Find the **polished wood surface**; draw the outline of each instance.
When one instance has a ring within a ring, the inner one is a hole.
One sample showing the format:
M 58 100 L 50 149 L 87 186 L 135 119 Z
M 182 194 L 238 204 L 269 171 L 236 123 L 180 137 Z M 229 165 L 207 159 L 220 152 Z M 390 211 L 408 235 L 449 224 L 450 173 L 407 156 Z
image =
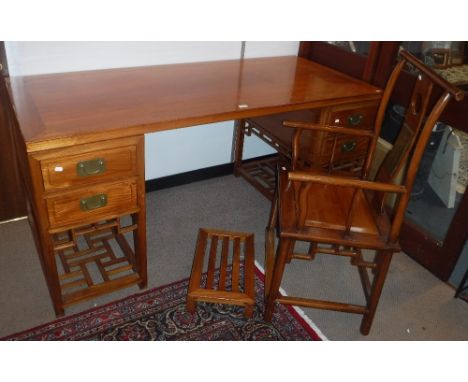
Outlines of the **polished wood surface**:
M 130 212 L 138 212 L 137 201 L 136 179 L 132 182 L 130 178 L 129 180 L 123 182 L 109 183 L 87 187 L 86 189 L 74 191 L 47 198 L 46 200 L 51 231 L 53 231 L 59 227 L 88 224 L 106 218 L 111 218 L 120 216 Z M 106 203 L 102 206 L 93 206 L 88 210 L 82 210 L 81 206 L 81 202 L 87 199 L 101 195 L 106 198 Z
M 113 138 L 142 134 L 156 131 L 226 120 L 237 119 L 301 109 L 322 107 L 326 105 L 380 99 L 380 89 L 343 74 L 299 57 L 280 57 L 168 65 L 19 77 L 11 77 L 10 82 L 11 92 L 20 127 L 29 152 Z
M 392 74 L 384 92 L 377 116 L 372 147 L 366 160 L 362 179 L 310 173 L 301 170 L 295 162 L 298 155 L 300 133 L 296 132 L 293 141 L 293 155 L 292 172 L 285 167 L 279 168 L 276 206 L 273 206 L 266 238 L 266 283 L 267 297 L 265 320 L 271 320 L 275 302 L 362 314 L 361 333 L 367 336 L 371 327 L 393 253 L 399 250 L 398 240 L 405 213 L 418 168 L 433 128 L 438 119 L 452 97 L 460 101 L 464 94 L 440 78 L 410 54 L 402 52 L 400 61 Z M 351 257 L 351 264 L 358 267 L 367 304 L 359 306 L 341 302 L 310 299 L 299 297 L 280 297 L 279 290 L 285 266 L 293 258 L 313 260 L 317 253 L 321 253 Z M 387 155 L 377 173 L 375 182 L 365 181 L 374 151 L 376 138 L 380 133 L 384 114 L 398 79 L 407 63 L 419 69 L 418 79 L 411 93 L 411 101 L 398 137 L 392 149 Z M 294 249 L 296 240 L 310 242 L 309 254 L 296 255 Z M 429 102 L 435 84 L 444 87 L 444 92 L 433 108 Z M 385 203 L 387 193 L 398 193 L 397 202 L 387 209 Z M 364 261 L 362 249 L 376 249 L 374 261 Z M 278 251 L 274 261 L 274 232 L 277 227 L 279 236 Z M 397 176 L 407 163 L 407 170 L 401 184 L 397 184 Z M 288 123 L 298 128 L 321 128 L 314 125 L 307 126 L 302 123 Z M 367 270 L 373 269 L 374 277 L 371 283 Z M 337 132 L 342 128 L 336 127 Z
M 33 157 L 40 162 L 44 183 L 44 189 L 51 192 L 63 189 L 68 189 L 78 186 L 92 185 L 100 182 L 138 175 L 137 162 L 137 150 L 140 137 L 134 137 L 76 146 L 63 149 L 51 150 L 34 154 Z M 80 172 L 77 170 L 78 166 L 98 161 L 102 164 L 102 168 L 91 167 L 88 171 Z

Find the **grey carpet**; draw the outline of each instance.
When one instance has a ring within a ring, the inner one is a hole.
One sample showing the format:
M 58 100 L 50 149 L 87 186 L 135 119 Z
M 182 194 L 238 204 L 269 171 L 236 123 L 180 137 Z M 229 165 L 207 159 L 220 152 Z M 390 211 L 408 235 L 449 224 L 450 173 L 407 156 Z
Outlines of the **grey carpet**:
M 207 227 L 254 232 L 256 241 L 256 258 L 262 265 L 264 253 L 264 231 L 269 211 L 269 202 L 243 180 L 229 176 L 149 193 L 147 198 L 149 288 L 189 277 L 198 227 Z M 439 280 L 404 254 L 395 254 L 370 336 L 359 335 L 360 315 L 308 309 L 304 309 L 306 313 L 330 340 L 468 340 L 468 303 L 453 298 L 454 289 Z M 0 337 L 48 322 L 55 318 L 45 282 L 35 250 L 31 232 L 26 220 L 0 225 Z M 314 262 L 295 261 L 287 269 L 283 286 L 288 293 L 319 298 L 329 297 L 359 303 L 363 302 L 363 294 L 356 269 L 349 266 L 349 259 L 323 255 L 319 255 Z M 78 304 L 66 310 L 67 314 L 75 313 L 140 291 L 137 287 L 131 287 L 100 298 Z

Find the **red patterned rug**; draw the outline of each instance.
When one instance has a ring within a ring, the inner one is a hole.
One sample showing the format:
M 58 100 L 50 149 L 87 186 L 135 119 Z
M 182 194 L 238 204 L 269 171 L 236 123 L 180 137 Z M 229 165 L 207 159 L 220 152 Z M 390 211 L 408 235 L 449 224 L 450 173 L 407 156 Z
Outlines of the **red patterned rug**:
M 276 308 L 272 323 L 263 322 L 263 273 L 256 267 L 255 285 L 257 300 L 253 316 L 249 320 L 243 317 L 243 308 L 225 305 L 198 303 L 196 314 L 192 315 L 185 311 L 185 302 L 188 284 L 187 279 L 140 293 L 109 304 L 57 320 L 44 325 L 3 338 L 3 340 L 182 340 L 319 340 L 323 338 L 318 329 L 314 329 L 312 323 L 293 307 L 280 305 Z

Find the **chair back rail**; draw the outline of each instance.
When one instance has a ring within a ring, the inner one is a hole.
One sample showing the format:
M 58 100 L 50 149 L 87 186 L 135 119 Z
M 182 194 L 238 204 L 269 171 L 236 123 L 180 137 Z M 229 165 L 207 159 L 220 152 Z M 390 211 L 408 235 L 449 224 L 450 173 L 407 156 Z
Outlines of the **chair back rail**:
M 359 189 L 367 189 L 366 195 L 371 203 L 375 208 L 377 216 L 384 212 L 386 195 L 390 193 L 397 193 L 397 198 L 392 210 L 391 217 L 392 226 L 388 238 L 388 242 L 396 242 L 404 219 L 404 213 L 407 206 L 417 171 L 432 130 L 451 98 L 458 100 L 463 98 L 464 93 L 440 77 L 409 53 L 402 51 L 400 55 L 401 59 L 396 66 L 386 86 L 379 106 L 373 131 L 360 131 L 355 135 L 368 135 L 371 140 L 369 150 L 364 165 L 362 179 L 367 179 L 368 172 L 371 164 L 387 107 L 401 73 L 408 64 L 419 71 L 402 127 L 392 149 L 387 155 L 380 167 L 375 178 L 377 184 L 395 184 L 397 175 L 407 163 L 406 171 L 401 183 L 402 189 L 394 190 L 379 186 L 367 188 L 361 183 L 352 184 L 352 181 L 340 181 L 330 178 L 326 181 L 335 186 L 348 187 L 354 188 L 346 213 L 345 236 L 350 233 L 356 209 L 356 201 Z M 323 126 L 301 122 L 285 121 L 284 126 L 297 128 L 293 136 L 292 149 L 292 170 L 289 174 L 289 179 L 294 190 L 294 195 L 297 202 L 296 215 L 297 228 L 303 227 L 307 219 L 308 204 L 310 189 L 310 179 L 297 169 L 303 131 L 310 129 L 340 133 L 350 133 L 344 128 L 329 126 Z M 433 108 L 429 111 L 429 102 L 435 85 L 443 87 L 444 92 Z M 314 183 L 320 177 L 314 176 Z M 333 152 L 331 156 L 333 162 Z

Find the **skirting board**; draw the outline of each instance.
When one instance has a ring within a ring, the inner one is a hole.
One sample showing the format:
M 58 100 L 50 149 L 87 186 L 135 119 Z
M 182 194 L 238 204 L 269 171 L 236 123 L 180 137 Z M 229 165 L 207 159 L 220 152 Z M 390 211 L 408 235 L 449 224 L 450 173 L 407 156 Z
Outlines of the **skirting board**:
M 232 163 L 228 163 L 210 167 L 187 172 L 168 176 L 160 178 L 148 180 L 145 183 L 146 192 L 150 192 L 163 189 L 209 179 L 222 176 L 233 174 L 234 164 Z M 246 163 L 275 156 L 276 154 L 268 155 L 254 158 L 244 161 Z

